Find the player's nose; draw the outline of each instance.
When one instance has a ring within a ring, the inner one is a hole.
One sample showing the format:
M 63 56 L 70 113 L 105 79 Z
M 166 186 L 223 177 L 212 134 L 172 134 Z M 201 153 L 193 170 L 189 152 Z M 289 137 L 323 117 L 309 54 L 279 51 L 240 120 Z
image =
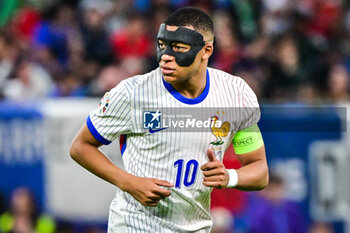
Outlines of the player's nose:
M 176 57 L 167 54 L 163 54 L 161 57 L 161 60 L 165 62 L 173 61 L 175 58 Z

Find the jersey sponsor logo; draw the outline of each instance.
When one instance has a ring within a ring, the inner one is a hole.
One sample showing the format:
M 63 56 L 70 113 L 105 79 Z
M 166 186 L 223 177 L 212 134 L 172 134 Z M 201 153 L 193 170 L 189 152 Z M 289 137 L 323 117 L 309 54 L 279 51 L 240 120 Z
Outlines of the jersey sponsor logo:
M 215 145 L 220 145 L 224 144 L 224 139 L 228 134 L 230 130 L 231 126 L 229 122 L 225 121 L 219 126 L 218 126 L 217 122 L 219 122 L 218 119 L 219 119 L 218 116 L 215 115 L 211 117 L 212 125 L 211 129 L 212 133 L 216 138 L 217 139 L 209 144 Z
M 156 111 L 144 111 L 143 124 L 144 129 L 148 129 L 153 130 L 161 129 L 161 119 L 162 113 L 158 110 Z
M 253 139 L 252 136 L 250 136 L 239 140 L 235 140 L 233 141 L 233 145 L 236 146 L 240 147 L 249 145 L 253 143 Z
M 109 104 L 109 93 L 107 92 L 102 98 L 99 104 L 99 110 L 100 114 L 101 114 L 105 113 L 108 108 Z
M 154 129 L 149 129 L 149 133 L 151 134 L 164 130 L 168 128 L 169 127 L 166 127 L 158 129 L 152 130 Z

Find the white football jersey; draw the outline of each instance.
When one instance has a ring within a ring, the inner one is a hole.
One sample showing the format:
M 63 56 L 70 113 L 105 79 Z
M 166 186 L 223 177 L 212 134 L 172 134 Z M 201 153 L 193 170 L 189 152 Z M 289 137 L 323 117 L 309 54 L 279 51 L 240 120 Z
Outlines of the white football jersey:
M 157 207 L 147 207 L 142 205 L 129 194 L 119 190 L 111 204 L 108 226 L 108 233 L 131 232 L 165 233 L 170 232 L 210 232 L 212 224 L 210 213 L 210 194 L 212 189 L 203 185 L 203 174 L 200 166 L 208 161 L 206 152 L 208 148 L 212 148 L 218 159 L 222 161 L 224 152 L 231 143 L 234 135 L 239 130 L 247 128 L 258 122 L 260 118 L 260 111 L 256 96 L 249 86 L 242 79 L 219 70 L 208 68 L 206 86 L 201 95 L 193 99 L 186 98 L 180 94 L 168 83 L 163 80 L 160 68 L 149 73 L 124 80 L 102 98 L 99 108 L 91 113 L 87 120 L 88 128 L 95 138 L 106 145 L 120 136 L 122 157 L 126 171 L 136 176 L 163 179 L 173 183 L 170 196 L 160 201 Z M 199 116 L 208 120 L 203 123 Z M 196 117 L 190 116 L 194 110 Z

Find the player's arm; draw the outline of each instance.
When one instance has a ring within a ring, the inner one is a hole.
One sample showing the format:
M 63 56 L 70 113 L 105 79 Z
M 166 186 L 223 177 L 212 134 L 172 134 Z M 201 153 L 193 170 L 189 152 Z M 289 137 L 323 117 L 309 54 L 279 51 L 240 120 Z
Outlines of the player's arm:
M 261 147 L 253 151 L 246 153 L 238 155 L 238 158 L 242 166 L 236 170 L 237 174 L 237 185 L 234 187 L 237 189 L 247 191 L 261 190 L 267 186 L 269 177 L 268 176 L 268 168 L 266 159 L 265 148 L 263 144 Z
M 233 140 L 234 148 L 242 167 L 239 169 L 225 169 L 223 163 L 215 158 L 213 152 L 209 149 L 207 153 L 208 155 L 209 161 L 201 167 L 204 177 L 203 184 L 209 187 L 221 188 L 228 187 L 233 187 L 242 190 L 250 191 L 263 189 L 268 184 L 268 170 L 264 146 L 260 131 L 257 125 L 254 125 L 247 129 L 237 132 Z
M 263 139 L 261 133 L 256 123 L 254 125 L 246 129 L 240 131 L 236 133 L 233 139 L 233 143 L 234 149 L 237 155 L 242 167 L 237 170 L 229 170 L 231 180 L 232 179 L 237 179 L 237 181 L 232 183 L 232 180 L 229 185 L 235 186 L 235 188 L 242 190 L 260 190 L 264 188 L 268 183 L 268 169 L 265 150 Z
M 94 174 L 107 181 L 117 186 L 123 190 L 127 184 L 125 181 L 127 180 L 129 175 L 121 169 L 115 165 L 98 149 L 102 144 L 102 143 L 95 139 L 95 138 L 90 132 L 85 122 L 84 124 L 73 139 L 70 150 L 70 154 L 73 160 Z
M 88 170 L 99 177 L 119 187 L 120 189 L 129 193 L 143 205 L 156 206 L 160 200 L 170 195 L 170 191 L 162 188 L 159 186 L 171 187 L 173 185 L 166 181 L 152 178 L 146 178 L 134 176 L 121 169 L 114 164 L 98 149 L 102 144 L 90 133 L 89 129 L 85 123 L 76 135 L 72 142 L 70 150 L 70 155 L 75 161 Z
M 204 170 L 204 185 L 211 187 L 221 188 L 226 187 L 233 187 L 242 190 L 262 190 L 268 183 L 268 169 L 265 152 L 265 149 L 261 133 L 256 123 L 260 120 L 260 110 L 256 95 L 250 87 L 245 83 L 242 89 L 242 106 L 240 130 L 234 135 L 233 142 L 234 149 L 242 166 L 240 169 L 226 169 L 221 161 L 217 161 L 212 151 L 208 151 L 209 162 L 202 166 Z

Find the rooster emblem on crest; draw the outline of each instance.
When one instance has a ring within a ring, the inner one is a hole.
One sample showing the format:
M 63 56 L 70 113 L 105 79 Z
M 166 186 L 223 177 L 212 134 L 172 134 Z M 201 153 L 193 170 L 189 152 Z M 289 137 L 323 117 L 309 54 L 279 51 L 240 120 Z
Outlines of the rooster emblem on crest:
M 223 124 L 219 127 L 217 126 L 217 122 L 218 118 L 215 114 L 211 119 L 211 130 L 212 132 L 216 138 L 216 140 L 212 142 L 211 143 L 211 144 L 216 145 L 222 145 L 224 142 L 223 138 L 225 138 L 230 130 L 230 123 L 226 121 L 222 123 Z

